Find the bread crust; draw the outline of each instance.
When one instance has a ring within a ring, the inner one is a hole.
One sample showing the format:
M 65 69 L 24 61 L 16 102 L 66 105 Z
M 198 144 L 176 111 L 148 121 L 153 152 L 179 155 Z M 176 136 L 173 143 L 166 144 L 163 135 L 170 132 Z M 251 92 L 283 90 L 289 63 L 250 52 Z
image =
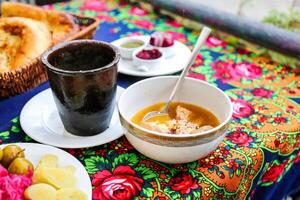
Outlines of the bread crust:
M 0 72 L 5 72 L 13 70 L 25 65 L 33 59 L 39 56 L 47 49 L 52 45 L 51 35 L 49 30 L 45 24 L 31 19 L 18 17 L 1 17 L 0 22 Z
M 76 33 L 79 29 L 78 25 L 74 21 L 71 15 L 61 12 L 51 10 L 47 10 L 42 8 L 30 5 L 20 3 L 10 2 L 2 2 L 2 17 L 20 17 L 29 18 L 46 23 L 48 27 L 52 34 L 52 39 L 54 43 L 57 43 L 63 41 L 72 35 Z

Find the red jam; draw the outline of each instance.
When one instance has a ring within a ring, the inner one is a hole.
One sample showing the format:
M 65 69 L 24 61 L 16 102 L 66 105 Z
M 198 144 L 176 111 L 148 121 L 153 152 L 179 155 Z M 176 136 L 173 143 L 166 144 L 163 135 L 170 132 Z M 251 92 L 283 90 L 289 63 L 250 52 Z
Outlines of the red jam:
M 141 59 L 149 60 L 156 59 L 160 58 L 162 55 L 162 53 L 157 49 L 152 49 L 150 50 L 142 50 L 136 54 L 137 57 Z
M 151 33 L 150 43 L 152 46 L 163 47 L 169 47 L 173 45 L 174 44 L 174 40 L 171 34 L 162 32 L 156 32 L 152 34 Z

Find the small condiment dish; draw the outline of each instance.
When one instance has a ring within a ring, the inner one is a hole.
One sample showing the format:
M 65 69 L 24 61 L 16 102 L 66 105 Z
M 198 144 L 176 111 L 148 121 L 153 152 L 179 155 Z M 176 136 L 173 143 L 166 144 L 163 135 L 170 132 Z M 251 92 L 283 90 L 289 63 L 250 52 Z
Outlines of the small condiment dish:
M 159 48 L 152 48 L 146 47 L 148 48 L 140 49 L 136 49 L 133 53 L 132 58 L 133 56 L 133 63 L 136 69 L 140 71 L 147 71 L 154 70 L 160 67 L 161 64 L 164 59 L 165 59 L 164 54 L 164 53 L 159 50 L 157 49 Z M 145 59 L 138 57 L 138 54 L 142 51 L 153 51 L 151 50 L 156 50 L 160 53 L 160 57 L 159 57 L 152 59 Z
M 172 46 L 166 47 L 160 47 L 154 46 L 150 44 L 148 46 L 152 48 L 156 48 L 160 50 L 164 55 L 166 59 L 173 57 L 175 54 L 175 50 L 176 50 L 174 46 L 175 46 L 175 42 Z
M 120 52 L 121 57 L 125 59 L 132 59 L 133 52 L 138 49 L 141 49 L 147 46 L 147 43 L 144 41 L 143 40 L 131 37 L 124 37 L 126 38 L 122 38 L 118 44 L 116 45 L 118 48 Z
M 224 138 L 232 117 L 232 105 L 229 97 L 220 89 L 204 81 L 191 78 L 185 78 L 184 83 L 175 97 L 176 101 L 184 102 L 196 105 L 205 108 L 214 114 L 219 119 L 220 124 L 212 129 L 194 134 L 181 134 L 177 135 L 157 132 L 146 129 L 136 124 L 131 121 L 132 117 L 140 110 L 151 105 L 161 102 L 166 102 L 178 77 L 174 76 L 167 76 L 163 77 L 156 77 L 143 80 L 136 83 L 127 88 L 120 98 L 118 103 L 118 107 L 121 123 L 125 131 L 125 135 L 129 142 L 141 153 L 155 160 L 167 163 L 184 163 L 191 162 L 206 156 L 214 150 L 215 150 Z
M 171 35 L 165 32 L 154 32 L 150 37 L 149 46 L 153 48 L 158 48 L 161 52 L 165 53 L 164 54 L 167 59 L 175 55 L 175 44 L 174 40 Z

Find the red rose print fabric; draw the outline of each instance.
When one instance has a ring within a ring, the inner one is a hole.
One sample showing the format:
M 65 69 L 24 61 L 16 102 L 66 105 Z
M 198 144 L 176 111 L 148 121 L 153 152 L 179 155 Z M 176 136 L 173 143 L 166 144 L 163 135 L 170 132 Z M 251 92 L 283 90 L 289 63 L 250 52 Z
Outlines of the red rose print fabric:
M 169 184 L 174 191 L 178 191 L 182 194 L 189 194 L 192 189 L 196 189 L 199 187 L 197 183 L 197 180 L 193 178 L 190 174 L 178 174 L 178 175 L 170 179 L 170 180 Z
M 112 173 L 107 170 L 100 171 L 95 174 L 92 183 L 95 188 L 93 191 L 93 198 L 101 200 L 111 200 L 109 199 L 118 200 L 129 200 L 138 194 L 142 187 L 143 181 L 142 179 L 136 176 L 136 172 L 128 166 L 117 166 Z

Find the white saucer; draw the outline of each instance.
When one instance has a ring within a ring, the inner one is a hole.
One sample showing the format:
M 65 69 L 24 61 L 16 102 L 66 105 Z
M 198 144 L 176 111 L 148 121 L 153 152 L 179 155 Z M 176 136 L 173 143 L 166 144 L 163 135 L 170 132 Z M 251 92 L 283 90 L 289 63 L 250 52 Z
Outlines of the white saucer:
M 160 66 L 153 70 L 145 71 L 141 71 L 136 69 L 133 64 L 133 62 L 134 61 L 121 58 L 119 64 L 118 68 L 119 72 L 120 73 L 128 75 L 144 77 L 157 76 L 171 74 L 181 71 L 189 58 L 191 54 L 191 52 L 189 48 L 184 44 L 180 42 L 176 41 L 175 41 L 174 45 L 175 51 L 175 55 L 169 58 L 165 59 L 161 62 Z M 130 38 L 134 38 L 142 40 L 146 43 L 148 43 L 150 39 L 150 36 L 133 36 Z M 120 39 L 113 41 L 111 44 L 118 46 L 120 45 L 121 39 Z
M 57 110 L 52 94 L 51 89 L 48 89 L 41 92 L 32 98 L 26 103 L 21 112 L 20 119 L 20 123 L 22 128 L 27 135 L 38 142 L 62 148 L 80 148 L 91 147 L 101 145 L 112 141 L 122 136 L 123 135 L 123 131 L 120 123 L 116 104 L 109 128 L 103 132 L 97 135 L 93 136 L 84 137 L 72 135 L 65 130 L 62 123 Z M 125 90 L 119 86 L 117 89 L 117 101 L 121 94 Z
M 73 156 L 65 151 L 62 150 L 57 148 L 46 145 L 31 143 L 14 143 L 24 149 L 25 156 L 35 167 L 37 166 L 40 159 L 46 154 L 53 154 L 57 156 L 58 158 L 58 167 L 62 167 L 70 165 L 74 166 L 76 170 L 75 172 L 76 180 L 77 178 L 77 183 L 76 188 L 80 189 L 82 191 L 86 194 L 88 198 L 86 199 L 92 199 L 92 187 L 90 178 L 86 170 L 82 164 Z M 2 144 L 4 145 L 0 145 L 0 148 L 4 148 L 5 146 L 10 144 Z

